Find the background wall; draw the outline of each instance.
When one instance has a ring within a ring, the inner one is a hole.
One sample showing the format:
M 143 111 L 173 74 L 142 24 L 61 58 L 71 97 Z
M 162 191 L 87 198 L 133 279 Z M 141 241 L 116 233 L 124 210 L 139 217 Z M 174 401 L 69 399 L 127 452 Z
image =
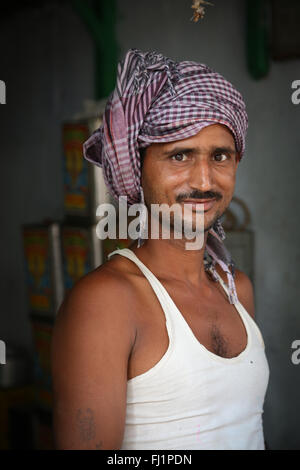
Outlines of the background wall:
M 189 59 L 205 63 L 222 74 L 240 90 L 246 101 L 249 117 L 249 126 L 246 154 L 238 169 L 236 195 L 246 202 L 251 212 L 256 241 L 255 257 L 256 319 L 264 337 L 270 368 L 270 380 L 264 410 L 265 439 L 271 449 L 300 448 L 298 426 L 300 407 L 298 399 L 300 387 L 300 367 L 291 363 L 291 343 L 300 337 L 299 304 L 297 279 L 300 256 L 299 248 L 298 189 L 300 135 L 300 107 L 291 103 L 291 82 L 300 78 L 300 60 L 272 63 L 269 76 L 259 81 L 253 80 L 247 71 L 245 45 L 245 2 L 240 0 L 214 0 L 214 7 L 207 7 L 205 19 L 195 24 L 190 21 L 192 0 L 129 0 L 125 1 L 118 0 L 117 35 L 121 57 L 131 46 L 143 50 L 154 49 L 179 60 Z M 62 219 L 62 179 L 61 122 L 80 109 L 84 98 L 93 98 L 94 57 L 92 41 L 80 20 L 69 5 L 54 5 L 40 10 L 32 10 L 2 22 L 0 32 L 1 76 L 7 87 L 7 105 L 0 107 L 1 183 L 2 198 L 1 221 L 1 291 L 2 309 L 0 321 L 0 339 L 21 343 L 31 348 L 32 341 L 27 311 L 20 224 L 39 221 L 46 217 Z
M 0 107 L 1 133 L 1 189 L 3 202 L 1 212 L 1 285 L 2 313 L 0 323 L 1 338 L 31 346 L 31 335 L 30 326 L 27 320 L 27 295 L 25 287 L 25 278 L 23 250 L 20 225 L 24 223 L 37 223 L 46 218 L 61 219 L 63 215 L 62 133 L 61 122 L 80 110 L 84 99 L 93 97 L 93 64 L 94 58 L 92 42 L 80 19 L 68 5 L 60 6 L 53 2 L 53 6 L 46 6 L 42 9 L 25 10 L 1 22 L 0 33 L 1 77 L 6 83 L 7 94 L 6 98 L 7 104 Z

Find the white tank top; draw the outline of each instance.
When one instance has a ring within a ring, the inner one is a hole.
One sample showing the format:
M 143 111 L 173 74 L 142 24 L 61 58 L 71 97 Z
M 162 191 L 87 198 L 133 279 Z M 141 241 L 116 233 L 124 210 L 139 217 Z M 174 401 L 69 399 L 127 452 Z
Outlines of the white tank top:
M 166 326 L 169 338 L 169 346 L 162 358 L 148 371 L 128 380 L 127 385 L 127 402 L 125 428 L 121 450 L 162 449 L 208 449 L 261 450 L 265 449 L 262 421 L 263 405 L 269 378 L 269 368 L 265 353 L 264 342 L 259 328 L 240 302 L 234 304 L 244 324 L 247 334 L 247 346 L 238 356 L 231 358 L 223 358 L 209 351 L 197 340 L 189 326 L 164 287 L 153 274 L 129 248 L 115 251 L 108 256 L 119 254 L 131 260 L 138 266 L 150 283 L 160 303 L 166 318 Z M 219 281 L 228 296 L 228 288 L 218 274 Z

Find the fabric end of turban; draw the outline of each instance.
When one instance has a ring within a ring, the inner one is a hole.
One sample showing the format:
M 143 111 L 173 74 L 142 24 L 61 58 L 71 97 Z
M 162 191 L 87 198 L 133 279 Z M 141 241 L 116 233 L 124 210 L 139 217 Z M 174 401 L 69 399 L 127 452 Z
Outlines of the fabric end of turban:
M 102 128 L 100 128 L 95 131 L 92 134 L 83 144 L 83 155 L 86 160 L 97 165 L 98 166 L 102 167 Z
M 153 76 L 153 72 L 164 72 L 167 78 L 167 82 L 170 92 L 173 96 L 176 94 L 174 86 L 179 79 L 181 75 L 179 71 L 179 64 L 171 59 L 162 55 L 163 54 L 152 51 L 144 53 L 137 49 L 131 49 L 126 56 L 131 56 L 135 62 L 133 84 L 133 94 L 137 95 L 146 87 L 148 86 Z
M 236 304 L 238 300 L 234 279 L 235 277 L 235 264 L 229 252 L 223 243 L 223 241 L 226 237 L 224 230 L 219 219 L 218 219 L 213 228 L 209 230 L 206 247 L 205 260 L 205 269 L 210 271 L 213 279 L 218 282 L 219 277 L 214 265 L 219 264 L 227 276 L 227 282 L 229 302 L 232 304 Z M 210 256 L 211 260 L 208 261 L 207 254 Z

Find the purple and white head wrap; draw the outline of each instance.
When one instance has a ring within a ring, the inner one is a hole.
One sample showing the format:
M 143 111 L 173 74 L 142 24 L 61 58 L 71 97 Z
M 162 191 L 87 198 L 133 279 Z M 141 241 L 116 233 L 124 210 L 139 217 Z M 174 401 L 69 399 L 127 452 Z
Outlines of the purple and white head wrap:
M 238 153 L 241 159 L 245 150 L 245 138 L 248 122 L 244 101 L 240 93 L 223 77 L 205 65 L 190 61 L 176 62 L 155 52 L 142 52 L 136 49 L 128 50 L 123 62 L 119 63 L 116 87 L 106 105 L 102 126 L 93 133 L 83 146 L 84 156 L 87 160 L 102 167 L 105 181 L 113 197 L 118 200 L 118 196 L 127 196 L 128 205 L 144 201 L 141 183 L 141 172 L 140 149 L 148 146 L 153 143 L 163 143 L 184 139 L 192 136 L 208 125 L 219 123 L 227 126 L 233 135 Z M 237 298 L 234 280 L 234 264 L 228 251 L 221 241 L 226 237 L 219 219 L 209 231 L 206 246 L 206 252 L 211 258 L 210 262 L 205 257 L 205 267 L 211 271 L 213 278 L 218 279 L 214 267 L 217 262 L 227 274 L 229 290 L 229 301 L 235 303 Z

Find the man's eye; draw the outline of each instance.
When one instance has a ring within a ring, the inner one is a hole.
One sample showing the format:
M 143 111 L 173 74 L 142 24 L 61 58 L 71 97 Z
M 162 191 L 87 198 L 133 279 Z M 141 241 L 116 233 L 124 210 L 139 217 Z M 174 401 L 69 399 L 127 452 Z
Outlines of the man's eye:
M 185 161 L 185 159 L 188 157 L 183 153 L 178 153 L 178 154 L 171 156 L 171 158 L 172 160 L 180 162 Z
M 222 162 L 226 160 L 227 158 L 228 160 L 228 156 L 225 154 L 217 154 L 213 157 L 219 162 Z

